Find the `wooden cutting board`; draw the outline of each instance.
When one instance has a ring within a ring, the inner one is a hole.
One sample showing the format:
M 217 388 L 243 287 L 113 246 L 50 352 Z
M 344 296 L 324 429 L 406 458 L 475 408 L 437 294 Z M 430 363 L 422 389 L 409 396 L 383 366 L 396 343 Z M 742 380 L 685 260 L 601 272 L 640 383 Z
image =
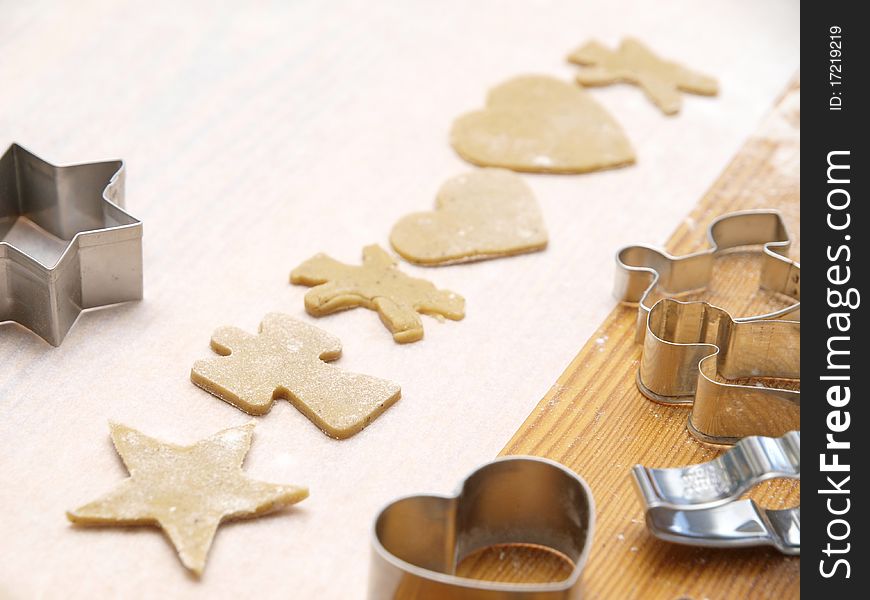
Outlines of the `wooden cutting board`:
M 634 384 L 642 349 L 634 343 L 636 308 L 617 305 L 589 340 L 503 450 L 501 454 L 530 454 L 557 460 L 583 476 L 591 486 L 597 506 L 597 520 L 593 548 L 583 576 L 586 598 L 700 599 L 737 598 L 798 598 L 800 584 L 799 557 L 786 557 L 769 548 L 723 550 L 686 547 L 659 541 L 647 532 L 640 503 L 629 474 L 634 463 L 652 467 L 673 467 L 708 461 L 721 451 L 701 444 L 686 431 L 687 408 L 658 405 L 644 398 Z M 751 137 L 687 218 L 676 229 L 665 246 L 673 254 L 684 254 L 706 247 L 706 225 L 722 213 L 751 208 L 777 208 L 783 213 L 794 242 L 790 256 L 799 260 L 800 81 L 795 78 L 755 135 Z M 711 288 L 700 299 L 708 300 L 738 315 L 759 313 L 781 305 L 783 300 L 758 290 L 758 253 L 744 253 L 718 259 Z M 464 576 L 503 581 L 541 581 L 567 574 L 552 554 L 519 548 L 480 553 L 465 560 L 459 569 Z M 800 504 L 800 481 L 774 481 L 755 488 L 750 496 L 764 507 L 781 508 Z M 645 243 L 658 243 L 662 240 L 636 240 Z

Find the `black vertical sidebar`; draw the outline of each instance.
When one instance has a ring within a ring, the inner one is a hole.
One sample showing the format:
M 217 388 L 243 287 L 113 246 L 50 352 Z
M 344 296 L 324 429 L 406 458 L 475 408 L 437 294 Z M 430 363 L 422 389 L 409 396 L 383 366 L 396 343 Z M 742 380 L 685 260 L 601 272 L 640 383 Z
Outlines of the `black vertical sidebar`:
M 865 347 L 870 296 L 866 294 L 867 252 L 870 218 L 865 204 L 870 168 L 867 164 L 868 100 L 862 80 L 869 65 L 866 42 L 870 25 L 859 17 L 863 4 L 842 2 L 803 3 L 801 25 L 801 70 L 802 120 L 801 194 L 802 324 L 802 429 L 801 574 L 802 592 L 809 598 L 862 598 L 870 595 L 870 563 L 866 560 L 870 534 L 866 526 L 870 477 L 867 466 L 870 443 L 870 418 L 867 407 L 870 352 Z

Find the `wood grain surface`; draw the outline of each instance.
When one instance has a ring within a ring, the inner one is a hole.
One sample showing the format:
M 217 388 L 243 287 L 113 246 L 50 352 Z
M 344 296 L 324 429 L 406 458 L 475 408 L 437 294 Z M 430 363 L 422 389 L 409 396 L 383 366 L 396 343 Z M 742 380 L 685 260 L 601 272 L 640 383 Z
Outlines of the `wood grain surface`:
M 634 343 L 635 307 L 616 306 L 504 449 L 501 454 L 531 454 L 555 459 L 580 473 L 590 484 L 598 507 L 594 546 L 584 573 L 585 598 L 703 599 L 708 598 L 798 598 L 800 557 L 786 557 L 771 549 L 715 550 L 674 545 L 654 539 L 646 529 L 642 508 L 629 474 L 630 466 L 673 467 L 708 461 L 720 451 L 697 442 L 686 430 L 687 408 L 659 405 L 644 398 L 634 384 L 642 349 Z M 772 207 L 782 211 L 794 241 L 791 257 L 799 260 L 799 118 L 800 84 L 796 78 L 759 129 L 665 244 L 673 254 L 682 254 L 706 247 L 706 224 L 723 213 L 742 209 Z M 758 290 L 759 262 L 757 253 L 746 252 L 718 259 L 711 288 L 696 298 L 709 300 L 739 316 L 761 312 L 783 305 L 783 299 Z M 537 581 L 545 574 L 564 573 L 554 568 L 552 556 L 518 550 L 511 554 L 501 552 L 477 553 L 461 569 L 466 576 L 505 581 Z M 754 489 L 749 495 L 764 507 L 781 508 L 800 504 L 800 481 L 773 481 Z
M 612 311 L 613 250 L 629 242 L 663 243 L 751 135 L 799 66 L 800 10 L 795 0 L 744 1 L 510 0 L 415 2 L 244 2 L 103 0 L 2 2 L 0 80 L 5 93 L 0 114 L 0 150 L 16 141 L 56 165 L 122 158 L 127 166 L 126 206 L 144 225 L 145 300 L 83 313 L 59 349 L 12 322 L 0 327 L 0 599 L 167 598 L 189 600 L 225 598 L 359 600 L 367 595 L 372 519 L 387 502 L 414 493 L 449 493 L 476 467 L 498 454 L 572 359 Z M 522 175 L 540 204 L 550 239 L 547 251 L 436 269 L 401 263 L 401 270 L 466 297 L 466 319 L 441 323 L 426 316 L 424 341 L 399 346 L 372 311 L 354 310 L 316 320 L 304 311 L 305 287 L 288 284 L 289 271 L 319 251 L 358 265 L 363 247 L 376 242 L 388 249 L 390 228 L 407 213 L 431 210 L 443 181 L 474 169 L 449 146 L 449 130 L 455 117 L 483 106 L 488 89 L 521 74 L 542 74 L 573 82 L 579 68 L 564 61 L 567 53 L 592 38 L 612 49 L 628 35 L 636 36 L 662 56 L 717 77 L 722 90 L 716 98 L 686 95 L 679 115 L 667 118 L 633 85 L 613 85 L 588 92 L 620 123 L 639 157 L 634 166 L 578 176 Z M 109 440 L 108 421 L 122 422 L 161 440 L 186 445 L 252 418 L 190 383 L 191 364 L 213 355 L 208 341 L 217 327 L 231 325 L 252 332 L 271 311 L 288 314 L 342 339 L 343 353 L 336 367 L 400 383 L 403 398 L 359 434 L 340 442 L 326 436 L 289 402 L 279 401 L 258 421 L 245 471 L 258 480 L 309 486 L 311 497 L 288 511 L 219 527 L 203 577 L 190 577 L 159 528 L 75 528 L 64 513 L 114 488 L 128 473 Z M 620 362 L 618 334 L 584 354 L 594 372 L 599 354 L 627 373 L 595 392 L 552 394 L 540 407 L 554 411 L 535 428 L 555 432 L 535 452 L 560 457 L 592 482 L 600 512 L 593 560 L 584 576 L 596 598 L 641 595 L 661 577 L 697 577 L 705 568 L 689 552 L 667 572 L 651 562 L 646 536 L 627 474 L 633 460 L 668 466 L 714 455 L 703 450 L 669 454 L 643 436 L 675 435 L 689 448 L 681 413 L 666 427 L 649 427 L 672 414 L 639 398 L 630 380 L 635 366 Z M 558 557 L 525 547 L 493 550 L 469 557 L 462 569 L 493 567 L 487 577 L 557 577 L 565 571 Z M 760 168 L 752 161 L 720 190 L 723 211 L 736 194 L 764 192 L 740 201 L 767 205 L 772 178 L 746 183 Z M 664 586 L 672 596 L 702 587 L 710 598 L 739 595 L 745 584 L 692 586 L 679 582 Z M 791 160 L 773 147 L 756 143 L 761 163 Z M 703 228 L 698 223 L 689 245 L 701 243 Z M 632 587 L 607 582 L 630 577 Z

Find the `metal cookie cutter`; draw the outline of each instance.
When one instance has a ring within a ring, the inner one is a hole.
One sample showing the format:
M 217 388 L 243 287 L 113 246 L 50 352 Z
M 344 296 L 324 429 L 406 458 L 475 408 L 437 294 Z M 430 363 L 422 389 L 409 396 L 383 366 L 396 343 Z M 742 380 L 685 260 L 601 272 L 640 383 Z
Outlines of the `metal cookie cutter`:
M 60 344 L 82 310 L 90 308 L 141 299 L 143 294 L 141 241 L 142 223 L 122 209 L 124 193 L 124 165 L 122 160 L 60 167 L 49 164 L 17 144 L 12 144 L 0 160 L 0 322 L 14 321 L 30 329 L 55 347 Z
M 793 431 L 779 438 L 759 437 L 746 437 L 733 448 L 710 462 L 681 468 L 651 469 L 636 464 L 633 474 L 642 501 L 646 508 L 646 522 L 651 533 L 659 539 L 680 544 L 711 547 L 740 547 L 770 545 L 785 554 L 800 555 L 800 506 L 781 510 L 763 509 L 750 499 L 740 500 L 741 496 L 757 484 L 773 478 L 800 479 L 800 431 Z
M 580 576 L 588 555 L 594 529 L 594 502 L 587 484 L 573 472 L 558 463 L 538 457 L 517 456 L 498 459 L 477 469 L 461 485 L 455 496 L 425 495 L 401 498 L 387 505 L 375 519 L 372 543 L 373 550 L 368 597 L 372 600 L 411 598 L 437 598 L 441 600 L 564 600 L 578 598 L 580 591 Z M 500 583 L 461 577 L 455 574 L 457 565 L 473 552 L 497 544 L 527 544 L 544 546 L 562 554 L 575 564 L 571 575 L 563 581 L 543 583 Z
M 654 291 L 660 290 L 672 296 L 705 288 L 710 282 L 715 257 L 728 250 L 751 245 L 762 245 L 761 288 L 791 297 L 794 303 L 779 310 L 764 314 L 738 318 L 736 322 L 777 319 L 786 316 L 799 321 L 800 295 L 800 265 L 786 257 L 791 244 L 787 229 L 779 211 L 759 209 L 729 213 L 714 220 L 708 228 L 707 235 L 710 249 L 678 257 L 657 248 L 644 245 L 627 246 L 619 250 L 616 255 L 617 269 L 614 294 L 621 302 L 638 303 L 637 341 L 643 340 L 648 315 L 652 307 L 649 301 Z
M 800 322 L 783 320 L 736 321 L 724 310 L 704 302 L 684 302 L 663 298 L 652 309 L 649 315 L 641 362 L 636 381 L 643 394 L 653 400 L 664 403 L 693 405 L 687 427 L 695 437 L 707 443 L 729 445 L 748 435 L 778 436 L 800 428 L 800 391 L 756 385 L 741 385 L 719 381 L 720 377 L 730 380 L 741 378 L 764 377 L 800 380 Z
M 727 383 L 719 379 L 758 378 L 800 379 L 800 326 L 799 319 L 800 297 L 800 265 L 784 256 L 791 243 L 781 215 L 775 210 L 755 210 L 727 214 L 713 221 L 707 231 L 711 249 L 677 258 L 649 246 L 630 246 L 618 251 L 616 296 L 623 301 L 639 303 L 637 340 L 643 343 L 643 353 L 636 384 L 645 396 L 660 403 L 694 405 L 688 424 L 690 432 L 705 443 L 731 444 L 748 435 L 781 435 L 787 431 L 800 428 L 800 393 L 794 390 Z M 709 283 L 716 256 L 729 249 L 760 244 L 762 248 L 761 287 L 787 296 L 795 302 L 780 310 L 736 319 L 722 309 L 705 302 L 682 302 L 666 298 L 650 306 L 653 291 L 679 294 L 703 288 Z

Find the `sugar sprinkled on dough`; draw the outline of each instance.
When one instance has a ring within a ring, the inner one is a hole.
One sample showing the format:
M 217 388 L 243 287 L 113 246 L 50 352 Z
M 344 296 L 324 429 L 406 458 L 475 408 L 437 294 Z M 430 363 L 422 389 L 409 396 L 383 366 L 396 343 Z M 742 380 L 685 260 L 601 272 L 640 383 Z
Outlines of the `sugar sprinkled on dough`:
M 634 162 L 634 152 L 622 129 L 609 113 L 581 88 L 551 77 L 530 75 L 514 78 L 492 89 L 489 94 L 485 108 L 461 116 L 454 121 L 450 141 L 458 154 L 471 163 L 482 166 L 502 167 L 517 171 L 549 173 L 579 173 L 628 165 Z
M 68 520 L 81 525 L 157 525 L 163 529 L 176 549 L 183 565 L 199 576 L 202 572 L 215 534 L 221 522 L 233 519 L 252 518 L 301 501 L 309 495 L 306 487 L 272 484 L 248 478 L 241 467 L 250 447 L 254 426 L 252 422 L 245 425 L 224 430 L 190 446 L 181 446 L 159 441 L 123 424 L 111 424 L 112 441 L 131 475 L 111 491 L 98 499 L 67 513 Z
M 400 219 L 393 228 L 390 238 L 393 248 L 408 261 L 425 265 L 437 265 L 495 258 L 544 249 L 548 241 L 546 230 L 535 198 L 531 190 L 519 176 L 507 170 L 490 168 L 455 177 L 447 181 L 439 190 L 434 211 L 410 214 Z
M 397 384 L 371 376 L 348 372 L 326 362 L 335 360 L 341 356 L 341 345 L 339 340 L 321 329 L 279 313 L 270 313 L 263 319 L 258 335 L 254 335 L 234 327 L 221 327 L 212 336 L 211 347 L 221 356 L 197 361 L 191 371 L 191 380 L 197 385 L 249 414 L 260 415 L 268 412 L 276 398 L 285 398 L 328 435 L 342 439 L 357 433 L 400 398 L 400 388 Z

